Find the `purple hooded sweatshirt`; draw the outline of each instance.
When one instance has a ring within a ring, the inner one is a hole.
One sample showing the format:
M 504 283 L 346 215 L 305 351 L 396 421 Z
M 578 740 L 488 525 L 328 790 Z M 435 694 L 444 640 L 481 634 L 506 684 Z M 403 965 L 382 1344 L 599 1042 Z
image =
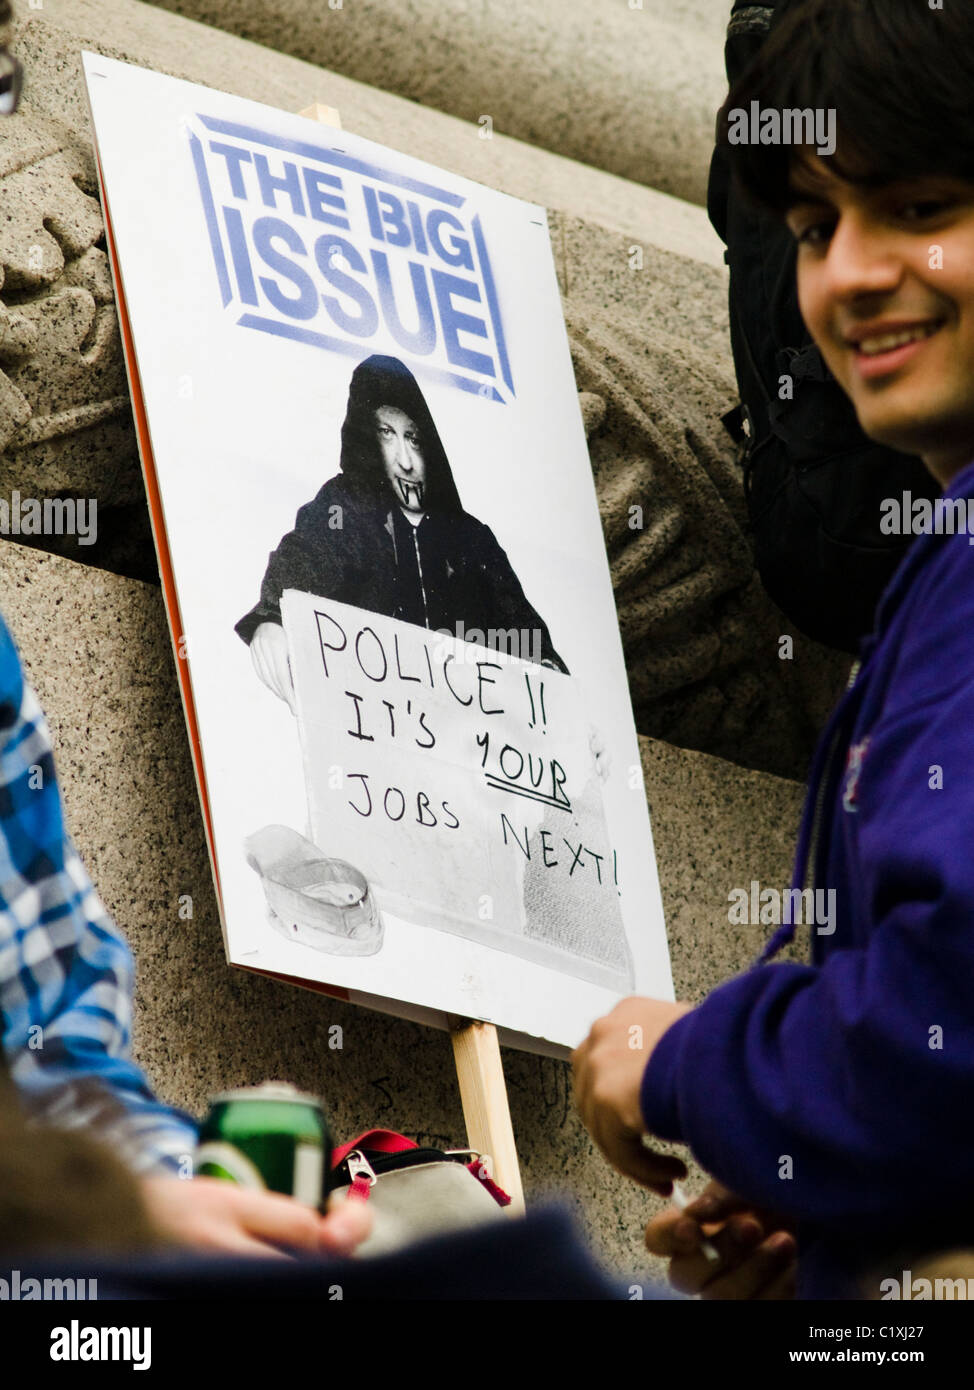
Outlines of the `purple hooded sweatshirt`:
M 795 929 L 781 927 L 754 968 L 721 986 L 667 1031 L 651 1055 L 642 1082 L 641 1103 L 647 1126 L 658 1137 L 687 1143 L 704 1168 L 744 1198 L 798 1220 L 800 1298 L 860 1297 L 858 1276 L 879 1266 L 894 1278 L 920 1251 L 974 1245 L 974 464 L 957 476 L 943 498 L 942 525 L 958 534 L 922 534 L 911 546 L 879 605 L 874 632 L 862 643 L 859 674 L 832 716 L 814 760 L 792 887 L 834 890 L 832 921 L 799 928 L 811 934 L 811 965 L 770 961 Z M 970 536 L 957 521 L 971 512 Z

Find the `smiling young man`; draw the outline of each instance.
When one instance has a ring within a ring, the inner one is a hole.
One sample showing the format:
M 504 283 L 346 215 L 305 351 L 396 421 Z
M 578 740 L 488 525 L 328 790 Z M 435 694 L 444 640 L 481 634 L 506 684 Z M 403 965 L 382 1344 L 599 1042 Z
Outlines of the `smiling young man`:
M 794 928 L 779 929 L 755 968 L 718 988 L 697 1006 L 628 999 L 597 1024 L 576 1055 L 576 1086 L 582 1116 L 611 1162 L 664 1194 L 683 1166 L 644 1147 L 644 1135 L 686 1143 L 717 1180 L 685 1217 L 668 1211 L 647 1228 L 649 1248 L 671 1257 L 674 1283 L 712 1297 L 782 1297 L 796 1289 L 802 1297 L 857 1297 L 918 1252 L 974 1244 L 974 537 L 943 528 L 916 538 L 879 604 L 873 633 L 861 644 L 859 671 L 822 737 L 799 838 L 794 887 L 834 890 L 837 913 L 827 935 L 812 925 L 809 965 L 771 961 Z M 796 240 L 799 303 L 810 332 L 871 439 L 920 456 L 951 502 L 974 499 L 974 122 L 963 119 L 974 84 L 974 6 L 916 0 L 804 0 L 783 20 L 728 99 L 719 124 L 726 141 L 734 108 L 837 110 L 839 139 L 833 156 L 781 145 L 726 145 L 736 174 L 747 193 L 785 218 Z M 723 1259 L 710 1264 L 700 1251 L 702 1234 L 716 1232 Z
M 803 316 L 832 372 L 852 401 L 864 430 L 877 441 L 915 449 L 944 488 L 974 459 L 974 185 L 946 174 L 905 175 L 894 183 L 871 189 L 850 184 L 828 169 L 828 161 L 798 162 L 789 183 L 794 200 L 786 219 L 799 245 L 799 293 Z

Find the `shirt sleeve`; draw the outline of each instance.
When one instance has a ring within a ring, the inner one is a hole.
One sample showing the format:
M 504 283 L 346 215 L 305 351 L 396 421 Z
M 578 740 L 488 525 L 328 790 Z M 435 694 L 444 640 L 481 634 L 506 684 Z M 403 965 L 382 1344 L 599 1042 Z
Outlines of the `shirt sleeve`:
M 339 584 L 342 569 L 339 553 L 345 554 L 341 544 L 345 519 L 340 492 L 327 483 L 317 496 L 298 510 L 293 529 L 284 535 L 268 559 L 258 603 L 234 625 L 236 633 L 249 645 L 258 627 L 265 622 L 282 623 L 280 603 L 284 590 L 290 588 L 327 598 Z
M 138 1173 L 183 1171 L 197 1140 L 192 1118 L 161 1103 L 129 1055 L 133 969 L 131 954 L 96 893 L 65 829 L 48 728 L 34 693 L 24 679 L 12 638 L 0 619 L 0 1007 L 3 1053 L 26 1110 L 38 1120 L 65 1128 L 83 1127 L 108 1145 Z
M 820 966 L 780 963 L 761 966 L 721 986 L 668 1030 L 652 1053 L 643 1077 L 641 1101 L 648 1128 L 662 1138 L 684 1140 L 715 1177 L 757 1204 L 785 1210 L 813 1224 L 894 1232 L 904 1220 L 972 1210 L 974 1186 L 974 681 L 970 643 L 973 600 L 957 581 L 937 597 L 941 617 L 913 623 L 863 760 L 855 811 L 837 810 L 852 851 L 847 882 L 835 884 L 836 923 L 852 915 L 869 930 L 863 944 L 832 950 Z

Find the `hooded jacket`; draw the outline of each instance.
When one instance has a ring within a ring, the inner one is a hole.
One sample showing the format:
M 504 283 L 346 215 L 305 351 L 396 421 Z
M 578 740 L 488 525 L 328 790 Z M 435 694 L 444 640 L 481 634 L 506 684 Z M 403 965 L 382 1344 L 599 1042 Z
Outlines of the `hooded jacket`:
M 454 634 L 476 630 L 488 646 L 548 661 L 563 671 L 567 669 L 553 647 L 547 628 L 525 595 L 516 574 L 490 528 L 463 510 L 444 447 L 423 395 L 410 371 L 397 358 L 375 355 L 358 364 L 352 376 L 346 415 L 341 432 L 340 473 L 325 483 L 313 500 L 298 509 L 294 527 L 270 555 L 258 603 L 234 627 L 248 644 L 261 622 L 281 622 L 280 598 L 287 587 Z M 420 435 L 425 468 L 424 515 L 416 528 L 406 519 L 386 477 L 374 414 L 383 405 L 397 408 L 411 418 Z M 509 645 L 511 629 L 530 643 L 527 652 Z
M 774 963 L 771 958 L 794 930 L 780 928 L 756 967 L 720 987 L 663 1034 L 644 1071 L 641 1100 L 647 1127 L 663 1139 L 685 1141 L 709 1172 L 750 1201 L 799 1220 L 799 1297 L 859 1297 L 859 1277 L 879 1267 L 896 1278 L 915 1253 L 974 1243 L 974 547 L 974 536 L 939 534 L 915 539 L 879 605 L 874 633 L 862 643 L 860 671 L 826 728 L 814 763 L 797 852 L 794 888 L 834 890 L 833 931 L 811 925 L 811 964 Z M 955 479 L 944 499 L 974 499 L 974 464 Z

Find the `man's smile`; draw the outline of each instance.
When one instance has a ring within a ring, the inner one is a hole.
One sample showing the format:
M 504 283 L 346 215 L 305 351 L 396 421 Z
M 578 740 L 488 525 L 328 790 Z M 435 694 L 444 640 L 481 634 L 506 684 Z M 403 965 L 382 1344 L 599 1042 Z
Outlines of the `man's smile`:
M 914 358 L 925 343 L 939 332 L 946 322 L 943 317 L 920 320 L 875 320 L 855 327 L 843 335 L 845 343 L 853 351 L 856 370 L 861 379 L 872 380 L 888 375 L 898 370 Z

